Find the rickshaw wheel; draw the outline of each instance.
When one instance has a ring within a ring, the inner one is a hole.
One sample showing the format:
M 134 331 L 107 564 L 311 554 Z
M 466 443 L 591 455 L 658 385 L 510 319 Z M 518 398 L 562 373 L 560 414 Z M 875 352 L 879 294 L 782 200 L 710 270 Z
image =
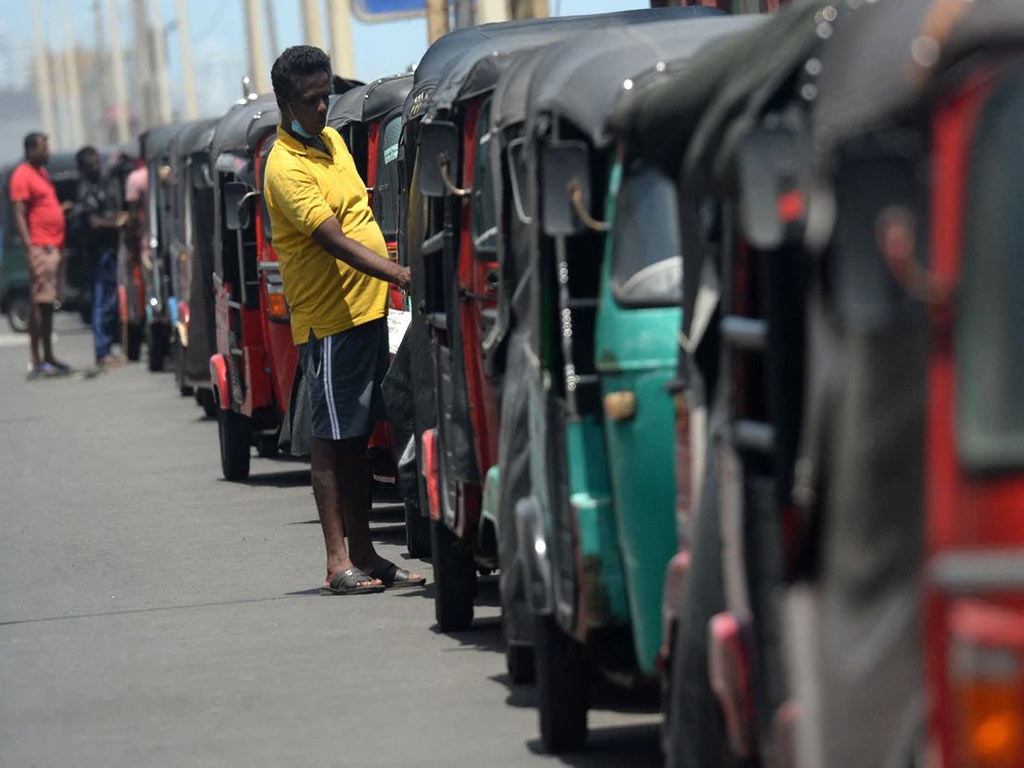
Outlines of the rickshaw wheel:
M 276 433 L 271 435 L 260 435 L 257 439 L 257 453 L 262 458 L 273 458 L 277 456 L 279 448 L 278 443 L 278 436 Z
M 148 367 L 151 372 L 161 372 L 164 370 L 165 360 L 168 350 L 168 340 L 166 330 L 162 326 L 158 326 L 151 323 L 147 327 Z
M 12 331 L 16 333 L 24 333 L 28 332 L 29 316 L 32 306 L 27 295 L 17 295 L 12 299 L 7 311 L 8 322 Z
M 506 665 L 511 682 L 516 685 L 528 685 L 534 683 L 536 679 L 535 655 L 533 646 L 519 643 L 507 643 L 505 651 Z
M 250 467 L 250 454 L 251 426 L 248 418 L 229 409 L 220 409 L 218 415 L 218 429 L 220 441 L 222 472 L 226 481 L 243 481 L 248 478 Z
M 430 519 L 424 515 L 417 509 L 412 509 L 405 504 L 406 532 L 406 545 L 410 557 L 419 558 L 429 557 L 431 553 Z
M 195 390 L 194 395 L 197 404 L 202 407 L 205 417 L 211 419 L 216 417 L 217 413 L 217 409 L 212 390 L 205 388 L 199 388 Z
M 581 749 L 587 738 L 587 716 L 589 707 L 591 670 L 582 645 L 566 634 L 557 626 L 553 616 L 536 616 L 535 621 L 535 656 L 538 693 L 538 710 L 541 740 L 546 752 L 559 753 Z
M 435 616 L 439 628 L 443 633 L 468 629 L 473 622 L 473 603 L 476 587 L 476 569 L 472 557 L 460 547 L 457 537 L 441 521 L 431 520 L 430 525 L 435 591 Z
M 185 348 L 178 340 L 173 343 L 174 352 L 175 378 L 180 396 L 191 396 L 195 393 L 192 386 L 186 383 L 185 368 Z
M 141 349 L 143 338 L 143 329 L 141 324 L 128 322 L 126 325 L 125 332 L 126 345 L 124 351 L 126 359 L 133 362 L 139 361 L 141 354 Z

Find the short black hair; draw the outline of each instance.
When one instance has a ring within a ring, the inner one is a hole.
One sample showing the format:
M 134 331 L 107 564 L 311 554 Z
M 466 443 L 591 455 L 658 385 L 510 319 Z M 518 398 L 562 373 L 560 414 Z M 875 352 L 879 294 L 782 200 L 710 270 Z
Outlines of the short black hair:
M 86 158 L 90 156 L 98 156 L 98 151 L 93 145 L 85 145 L 77 151 L 75 156 L 77 165 L 80 169 L 82 167 Z
M 271 70 L 271 78 L 273 90 L 277 97 L 287 100 L 293 95 L 295 88 L 295 79 L 302 76 L 306 76 L 319 72 L 325 72 L 330 80 L 332 74 L 330 60 L 327 54 L 317 46 L 299 45 L 286 48 L 275 61 Z
M 41 132 L 29 132 L 24 138 L 23 143 L 25 152 L 27 153 L 33 149 L 38 145 L 39 141 L 47 139 L 47 135 Z

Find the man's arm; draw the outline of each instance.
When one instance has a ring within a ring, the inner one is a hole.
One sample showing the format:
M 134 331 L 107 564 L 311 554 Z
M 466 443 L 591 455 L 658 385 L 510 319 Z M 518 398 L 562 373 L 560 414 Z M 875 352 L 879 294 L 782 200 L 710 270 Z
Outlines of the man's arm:
M 410 271 L 408 267 L 402 267 L 383 257 L 361 244 L 345 235 L 338 220 L 332 216 L 319 225 L 312 233 L 312 239 L 321 247 L 335 258 L 362 272 L 374 277 L 394 283 L 407 291 L 410 286 Z
M 128 221 L 129 214 L 125 212 L 120 212 L 112 216 L 105 216 L 95 213 L 90 213 L 88 217 L 88 223 L 90 228 L 95 229 L 118 229 L 125 225 Z
M 32 245 L 30 240 L 26 214 L 26 203 L 22 200 L 17 200 L 13 202 L 13 210 L 16 230 L 19 236 L 26 247 Z

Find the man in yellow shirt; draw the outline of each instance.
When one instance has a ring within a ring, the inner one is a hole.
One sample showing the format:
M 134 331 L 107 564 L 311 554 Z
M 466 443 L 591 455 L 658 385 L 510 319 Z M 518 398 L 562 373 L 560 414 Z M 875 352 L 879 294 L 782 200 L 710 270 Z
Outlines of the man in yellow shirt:
M 265 170 L 265 199 L 291 316 L 292 337 L 299 347 L 304 378 L 309 382 L 312 410 L 312 484 L 327 550 L 327 577 L 323 587 L 336 595 L 381 591 L 386 587 L 423 585 L 425 578 L 398 567 L 378 556 L 370 539 L 368 517 L 371 504 L 371 477 L 366 455 L 368 438 L 374 421 L 383 416 L 380 384 L 388 363 L 386 312 L 388 281 L 408 289 L 410 272 L 389 260 L 385 242 L 368 203 L 367 192 L 343 139 L 325 124 L 332 80 L 329 57 L 321 50 L 307 45 L 287 48 L 275 62 L 271 74 L 274 92 L 283 118 Z

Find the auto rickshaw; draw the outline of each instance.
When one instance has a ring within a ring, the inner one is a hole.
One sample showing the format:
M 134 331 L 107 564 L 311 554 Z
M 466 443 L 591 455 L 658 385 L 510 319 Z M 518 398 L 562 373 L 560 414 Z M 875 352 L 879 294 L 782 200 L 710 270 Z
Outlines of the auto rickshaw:
M 664 570 L 676 547 L 672 461 L 672 401 L 665 388 L 676 369 L 677 348 L 669 328 L 678 327 L 683 254 L 703 246 L 692 224 L 662 238 L 648 238 L 647 216 L 677 211 L 673 185 L 648 167 L 618 165 L 608 120 L 617 99 L 648 81 L 685 68 L 696 55 L 759 23 L 759 18 L 697 18 L 590 33 L 549 49 L 535 66 L 527 97 L 524 176 L 536 188 L 513 195 L 524 204 L 523 218 L 537 221 L 525 266 L 532 294 L 525 348 L 531 493 L 514 508 L 524 589 L 533 615 L 541 739 L 551 751 L 578 748 L 586 737 L 589 681 L 597 669 L 638 682 L 656 679 Z
M 841 17 L 825 51 L 811 132 L 829 208 L 835 211 L 827 237 L 817 236 L 809 302 L 806 418 L 792 500 L 803 516 L 818 522 L 808 545 L 814 564 L 789 588 L 786 602 L 807 653 L 790 653 L 797 713 L 795 742 L 800 763 L 846 766 L 920 763 L 951 767 L 1024 765 L 1024 485 L 1022 370 L 1020 277 L 1024 268 L 1020 212 L 1024 194 L 1019 127 L 1024 116 L 1024 16 L 1015 2 L 944 3 L 921 1 L 865 7 Z M 884 93 L 865 85 L 891 73 Z M 856 655 L 856 667 L 844 669 L 844 661 Z
M 266 372 L 266 352 L 261 311 L 262 296 L 258 249 L 260 219 L 243 204 L 256 185 L 256 167 L 260 142 L 275 129 L 281 118 L 273 96 L 264 96 L 235 105 L 218 123 L 210 147 L 210 173 L 213 183 L 213 283 L 216 350 L 209 359 L 210 377 L 217 409 L 222 471 L 225 480 L 238 481 L 248 478 L 251 447 L 255 444 L 261 456 L 275 456 L 278 451 L 278 438 L 281 425 L 271 379 Z
M 457 53 L 454 40 L 428 52 L 417 71 L 406 137 L 416 134 L 419 145 L 413 170 L 427 203 L 429 221 L 410 246 L 414 264 L 422 257 L 422 269 L 414 266 L 413 323 L 426 339 L 433 357 L 421 367 L 436 374 L 432 386 L 433 402 L 418 406 L 434 408 L 421 417 L 421 423 L 438 425 L 422 430 L 421 468 L 426 477 L 432 521 L 436 618 L 442 630 L 462 629 L 472 622 L 476 569 L 491 571 L 499 565 L 498 501 L 501 497 L 498 464 L 499 425 L 497 399 L 502 382 L 504 348 L 498 328 L 499 269 L 489 124 L 490 95 L 504 69 L 542 46 L 587 29 L 689 17 L 713 11 L 670 9 L 540 21 L 527 24 L 490 25 L 462 32 L 466 47 Z M 514 651 L 524 646 L 514 628 L 506 624 L 510 671 L 516 680 L 532 676 L 532 663 L 515 661 Z M 424 221 L 410 208 L 410 220 L 420 226 Z M 484 498 L 495 500 L 485 509 Z
M 170 248 L 172 293 L 175 297 L 171 343 L 176 385 L 183 395 L 193 395 L 210 417 L 215 414 L 209 376 L 209 358 L 213 343 L 213 317 L 211 252 L 213 224 L 212 187 L 208 182 L 209 149 L 218 119 L 205 119 L 186 123 L 171 142 L 169 150 L 174 175 L 171 220 L 174 226 Z M 189 332 L 194 328 L 197 332 L 194 338 Z
M 170 153 L 171 143 L 183 126 L 178 122 L 153 128 L 141 137 L 142 152 L 148 171 L 147 221 L 149 241 L 149 265 L 144 265 L 143 274 L 145 285 L 145 339 L 148 351 L 148 369 L 154 372 L 163 371 L 170 346 L 176 299 L 172 290 L 172 266 L 171 245 L 174 229 L 174 195 L 172 159 Z
M 17 164 L 0 169 L 0 191 L 4 197 L 0 203 L 3 258 L 0 262 L 0 312 L 6 313 L 11 330 L 17 333 L 27 332 L 30 311 L 29 278 L 25 248 L 16 230 L 13 218 L 13 209 L 9 196 L 9 179 Z M 60 310 L 78 312 L 84 323 L 91 324 L 92 293 L 93 289 L 92 271 L 85 254 L 84 232 L 69 222 L 64 249 L 65 260 L 59 295 Z M 61 202 L 76 202 L 79 173 L 74 153 L 60 152 L 51 155 L 47 170 Z

